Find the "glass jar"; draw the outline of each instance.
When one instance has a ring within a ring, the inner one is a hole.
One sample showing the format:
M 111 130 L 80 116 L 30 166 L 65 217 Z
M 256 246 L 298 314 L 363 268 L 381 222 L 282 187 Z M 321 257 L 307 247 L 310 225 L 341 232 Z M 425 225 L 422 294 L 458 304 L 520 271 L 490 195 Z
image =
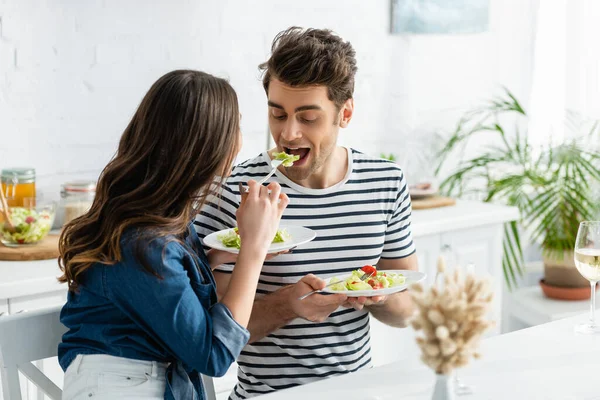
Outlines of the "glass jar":
M 35 168 L 8 168 L 0 170 L 0 175 L 1 189 L 5 195 L 9 207 L 24 207 L 26 200 L 35 199 L 36 195 L 36 186 L 35 182 L 36 178 Z
M 95 197 L 96 183 L 92 181 L 74 181 L 72 182 L 68 182 L 61 185 L 61 196 L 59 212 L 56 218 L 60 220 L 55 223 L 55 227 L 57 228 L 61 227 L 76 218 L 85 214 L 90 208 Z

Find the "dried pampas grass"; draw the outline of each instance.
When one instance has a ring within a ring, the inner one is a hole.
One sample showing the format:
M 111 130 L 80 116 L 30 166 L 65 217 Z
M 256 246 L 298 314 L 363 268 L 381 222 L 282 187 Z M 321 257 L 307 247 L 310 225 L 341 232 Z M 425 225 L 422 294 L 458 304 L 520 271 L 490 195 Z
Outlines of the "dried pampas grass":
M 471 273 L 464 274 L 458 267 L 453 273 L 446 274 L 446 266 L 444 258 L 440 256 L 437 267 L 437 274 L 433 286 L 427 290 L 419 283 L 413 284 L 410 293 L 417 310 L 411 321 L 412 327 L 417 331 L 421 331 L 423 335 L 417 336 L 417 342 L 422 352 L 421 358 L 424 363 L 433 369 L 436 373 L 448 375 L 455 369 L 466 365 L 472 357 L 477 358 L 481 357 L 477 351 L 481 337 L 486 330 L 493 326 L 495 322 L 485 320 L 486 315 L 490 309 L 493 297 L 493 292 L 488 280 L 476 277 Z M 442 285 L 438 283 L 443 276 Z

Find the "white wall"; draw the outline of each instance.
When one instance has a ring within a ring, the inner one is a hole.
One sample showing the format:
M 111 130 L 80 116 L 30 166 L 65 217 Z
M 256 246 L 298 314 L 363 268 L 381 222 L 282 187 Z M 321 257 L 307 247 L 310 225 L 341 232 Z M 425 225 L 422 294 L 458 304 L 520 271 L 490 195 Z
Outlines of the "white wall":
M 600 25 L 597 21 L 600 17 L 600 2 L 593 0 L 580 0 L 573 2 L 569 2 L 567 17 L 567 34 L 566 65 L 567 69 L 566 90 L 566 107 L 595 119 L 600 119 L 600 49 L 598 45 L 598 38 L 600 34 Z
M 59 183 L 76 178 L 95 178 L 114 152 L 118 138 L 146 90 L 163 73 L 176 68 L 195 68 L 229 78 L 238 93 L 243 119 L 244 146 L 240 159 L 252 157 L 265 148 L 267 139 L 266 102 L 257 67 L 268 55 L 271 41 L 275 34 L 291 25 L 331 28 L 353 43 L 358 55 L 355 117 L 341 141 L 376 155 L 383 151 L 396 153 L 409 170 L 414 163 L 416 147 L 427 155 L 432 153 L 422 146 L 431 131 L 441 127 L 448 130 L 465 107 L 488 97 L 502 83 L 526 101 L 530 82 L 532 0 L 491 0 L 490 32 L 471 35 L 394 36 L 389 34 L 390 5 L 388 0 L 308 0 L 301 2 L 283 2 L 279 0 L 242 1 L 224 0 L 215 1 L 167 0 L 153 2 L 128 0 L 81 1 L 69 0 L 0 0 L 0 135 L 3 143 L 0 147 L 0 167 L 33 166 L 38 170 L 38 186 L 47 196 L 58 197 Z
M 533 19 L 536 5 L 535 1 L 491 0 L 489 31 L 484 33 L 459 35 L 413 35 L 405 37 L 392 37 L 390 40 L 395 51 L 393 65 L 402 67 L 390 88 L 392 94 L 387 105 L 389 109 L 386 126 L 389 130 L 387 136 L 381 136 L 382 147 L 396 148 L 408 172 L 414 176 L 431 173 L 435 163 L 435 150 L 440 148 L 441 143 L 435 134 L 445 135 L 454 128 L 463 112 L 487 101 L 493 96 L 502 93 L 502 85 L 507 87 L 526 105 L 528 100 L 531 78 Z M 432 166 L 428 172 L 427 165 Z

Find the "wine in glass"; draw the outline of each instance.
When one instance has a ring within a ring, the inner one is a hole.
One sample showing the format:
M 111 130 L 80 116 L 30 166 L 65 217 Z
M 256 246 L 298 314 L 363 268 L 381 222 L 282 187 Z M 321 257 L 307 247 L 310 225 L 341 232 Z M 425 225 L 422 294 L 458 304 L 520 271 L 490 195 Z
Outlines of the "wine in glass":
M 589 281 L 591 286 L 590 310 L 589 322 L 580 324 L 575 327 L 575 332 L 586 334 L 600 334 L 600 326 L 596 323 L 595 316 L 595 291 L 597 282 L 600 280 L 600 221 L 584 221 L 580 223 L 575 245 L 575 264 L 580 274 Z

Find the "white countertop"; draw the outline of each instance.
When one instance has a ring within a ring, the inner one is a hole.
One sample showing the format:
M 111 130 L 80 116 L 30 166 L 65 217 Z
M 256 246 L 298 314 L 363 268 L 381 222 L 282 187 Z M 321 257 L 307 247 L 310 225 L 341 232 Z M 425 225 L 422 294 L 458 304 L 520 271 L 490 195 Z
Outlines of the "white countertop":
M 414 236 L 419 237 L 438 233 L 511 221 L 518 218 L 518 210 L 515 208 L 470 201 L 458 201 L 456 205 L 452 206 L 423 210 L 412 210 L 412 227 Z M 61 274 L 56 260 L 44 260 L 42 261 L 0 261 L 0 299 L 58 290 L 66 286 L 58 284 L 55 278 Z
M 563 400 L 600 400 L 600 391 L 596 378 L 600 362 L 600 337 L 576 334 L 573 330 L 574 325 L 587 319 L 587 314 L 561 320 L 484 340 L 481 347 L 483 358 L 460 370 L 459 377 L 463 383 L 474 387 L 474 393 L 469 396 L 457 396 L 456 399 L 517 400 L 524 399 Z M 278 392 L 260 397 L 265 400 L 316 400 L 320 399 L 369 400 L 430 400 L 435 380 L 434 374 L 416 359 L 414 364 L 395 363 L 357 372 Z
M 581 314 L 589 310 L 590 304 L 589 299 L 585 300 L 573 301 L 558 300 L 546 297 L 543 293 L 540 285 L 521 288 L 512 293 L 508 300 L 510 309 L 511 316 L 520 320 L 530 326 L 537 325 Z M 599 300 L 597 291 L 597 302 Z
M 470 228 L 492 224 L 502 223 L 519 219 L 519 212 L 517 208 L 474 201 L 457 201 L 456 205 L 422 210 L 412 210 L 412 224 L 413 236 L 417 237 L 444 232 Z

